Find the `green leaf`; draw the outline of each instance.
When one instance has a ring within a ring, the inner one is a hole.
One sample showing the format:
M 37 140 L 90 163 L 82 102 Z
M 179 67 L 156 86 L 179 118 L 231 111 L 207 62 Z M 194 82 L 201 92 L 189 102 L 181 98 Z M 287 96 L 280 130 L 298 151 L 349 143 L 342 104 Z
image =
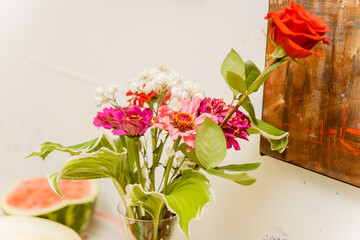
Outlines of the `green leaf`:
M 280 153 L 284 152 L 287 146 L 288 142 L 289 133 L 279 129 L 275 127 L 270 124 L 260 120 L 257 120 L 259 124 L 253 124 L 251 128 L 248 129 L 248 133 L 251 134 L 258 133 L 260 134 L 270 142 L 272 152 L 273 151 L 277 151 Z
M 230 71 L 237 74 L 243 79 L 245 79 L 245 66 L 243 61 L 240 56 L 236 51 L 232 49 L 229 54 L 225 58 L 221 68 L 221 73 L 228 85 L 230 86 L 230 85 L 227 79 L 227 72 Z M 231 88 L 235 97 L 238 93 L 235 89 L 235 91 Z
M 217 170 L 234 171 L 243 171 L 241 172 L 249 171 L 257 169 L 260 165 L 260 163 L 247 163 L 245 164 L 233 164 L 225 166 L 221 166 L 214 168 Z
M 229 71 L 227 73 L 227 80 L 230 87 L 234 90 L 235 90 L 240 93 L 245 93 L 247 89 L 246 83 L 245 82 L 243 78 L 239 75 L 233 72 Z
M 251 85 L 256 79 L 260 74 L 261 72 L 254 63 L 251 60 L 244 62 L 245 66 L 245 70 L 246 78 L 245 80 L 247 88 L 249 88 Z
M 88 153 L 82 153 L 76 156 L 71 157 L 64 165 L 59 173 L 53 174 L 50 178 L 50 183 L 53 189 L 55 189 L 57 193 L 61 195 L 61 193 L 57 184 L 60 179 L 83 180 L 87 179 L 91 179 L 110 178 L 120 183 L 122 187 L 126 187 L 127 181 L 125 168 L 126 160 L 126 153 L 117 153 L 110 150 L 106 148 L 102 148 L 96 152 Z
M 271 57 L 280 59 L 286 57 L 287 55 L 284 49 L 283 49 L 279 44 L 271 55 Z
M 281 64 L 287 60 L 280 60 L 269 67 L 263 75 L 261 76 L 255 81 L 253 83 L 248 89 L 248 94 L 250 94 L 257 91 L 260 87 L 269 77 L 274 70 Z
M 255 124 L 257 124 L 257 118 L 256 120 L 255 110 L 249 97 L 247 97 L 244 102 L 243 102 L 241 106 L 247 111 L 252 121 L 254 121 Z M 241 94 L 240 99 L 242 96 Z
M 104 134 L 103 136 L 83 143 L 65 147 L 58 143 L 47 142 L 42 144 L 39 151 L 35 152 L 25 158 L 27 158 L 37 156 L 41 157 L 43 160 L 52 152 L 56 150 L 58 151 L 67 152 L 71 154 L 72 155 L 77 155 L 83 152 L 90 152 L 99 150 L 102 147 L 106 147 L 110 149 L 111 150 L 115 151 L 116 147 L 114 142 L 111 138 Z
M 195 149 L 192 149 L 189 153 L 186 149 L 186 145 L 187 147 L 186 143 L 182 143 L 179 147 L 179 149 L 185 156 L 186 157 L 190 159 L 190 161 L 191 161 L 201 166 L 201 164 L 198 159 L 195 152 Z
M 131 200 L 131 205 L 134 206 L 139 206 L 149 213 L 154 220 L 159 220 L 160 214 L 162 210 L 166 203 L 166 199 L 165 199 L 164 195 L 158 192 L 147 192 L 142 189 L 141 185 L 136 184 L 134 185 L 127 185 L 126 187 L 127 195 Z
M 225 136 L 221 128 L 214 122 L 207 117 L 206 120 L 202 123 L 198 129 L 195 140 L 195 152 L 198 159 L 202 166 L 208 169 L 213 168 L 220 164 L 225 160 L 227 147 Z
M 274 45 L 278 45 L 273 41 L 272 41 L 270 37 L 263 31 L 263 33 L 266 37 L 269 42 Z
M 202 174 L 196 171 L 190 170 L 185 170 L 182 176 L 172 182 L 168 186 L 168 194 L 165 195 L 169 209 L 177 214 L 179 218 L 180 227 L 185 234 L 188 240 L 190 239 L 189 232 L 189 224 L 192 219 L 200 217 L 203 209 L 204 205 L 214 199 L 213 194 L 212 188 L 209 184 L 209 180 Z
M 249 176 L 248 175 L 247 173 L 237 174 L 229 174 L 213 169 L 208 169 L 207 171 L 209 174 L 224 178 L 230 180 L 234 181 L 236 183 L 243 185 L 250 185 L 254 183 L 257 180 Z

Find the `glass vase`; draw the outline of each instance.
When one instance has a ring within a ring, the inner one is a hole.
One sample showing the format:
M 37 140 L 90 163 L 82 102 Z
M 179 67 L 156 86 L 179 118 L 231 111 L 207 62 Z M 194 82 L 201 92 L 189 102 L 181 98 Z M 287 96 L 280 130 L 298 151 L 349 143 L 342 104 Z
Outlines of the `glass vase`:
M 154 220 L 144 220 L 131 218 L 125 215 L 125 211 L 123 211 L 122 204 L 118 204 L 118 210 L 123 226 L 125 239 L 128 240 L 173 240 L 174 233 L 178 227 L 178 218 L 176 215 L 166 219 L 156 221 Z

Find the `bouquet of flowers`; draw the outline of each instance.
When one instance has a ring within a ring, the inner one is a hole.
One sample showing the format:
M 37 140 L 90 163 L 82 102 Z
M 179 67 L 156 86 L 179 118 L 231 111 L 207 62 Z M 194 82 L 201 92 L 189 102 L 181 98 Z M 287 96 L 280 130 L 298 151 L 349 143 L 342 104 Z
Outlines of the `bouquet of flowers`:
M 281 152 L 285 150 L 288 140 L 288 133 L 278 129 L 256 118 L 254 108 L 248 96 L 257 91 L 275 69 L 285 61 L 294 58 L 303 58 L 315 53 L 310 49 L 320 41 L 331 43 L 323 36 L 329 29 L 319 18 L 303 9 L 300 5 L 291 2 L 290 6 L 278 12 L 269 13 L 266 18 L 272 19 L 273 26 L 270 38 L 276 46 L 274 53 L 270 56 L 266 68 L 261 72 L 252 61 L 244 61 L 233 49 L 226 57 L 220 70 L 233 95 L 233 101 L 228 105 L 223 99 L 207 97 L 198 83 L 183 82 L 178 73 L 164 65 L 142 72 L 139 80 L 130 81 L 128 95 L 128 105 L 120 106 L 117 101 L 118 86 L 112 85 L 105 90 L 101 87 L 96 90 L 96 103 L 98 107 L 108 104 L 108 106 L 98 113 L 93 122 L 95 126 L 106 129 L 111 133 L 80 144 L 66 147 L 60 144 L 48 142 L 42 144 L 40 150 L 30 155 L 45 158 L 54 150 L 68 152 L 71 156 L 60 171 L 50 176 L 49 181 L 54 191 L 62 195 L 57 183 L 61 179 L 69 179 L 76 180 L 110 178 L 118 191 L 125 206 L 124 215 L 129 219 L 137 219 L 141 221 L 131 223 L 127 234 L 139 239 L 171 239 L 171 227 L 167 221 L 176 215 L 179 220 L 179 226 L 189 240 L 189 222 L 193 219 L 199 217 L 205 204 L 213 200 L 213 192 L 206 173 L 230 180 L 242 185 L 250 185 L 256 181 L 246 173 L 259 167 L 260 163 L 243 163 L 227 165 L 223 164 L 228 149 L 241 150 L 239 140 L 248 140 L 249 134 L 260 134 L 270 142 L 272 149 Z M 151 230 L 145 221 L 152 221 Z M 239 110 L 240 105 L 247 114 Z

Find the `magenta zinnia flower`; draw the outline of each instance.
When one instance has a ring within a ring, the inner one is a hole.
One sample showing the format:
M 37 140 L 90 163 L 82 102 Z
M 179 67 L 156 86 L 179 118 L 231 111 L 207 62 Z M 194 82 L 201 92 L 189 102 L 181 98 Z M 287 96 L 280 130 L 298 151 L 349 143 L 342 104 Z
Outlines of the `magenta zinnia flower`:
M 170 109 L 166 106 L 161 106 L 159 109 L 159 114 L 153 118 L 155 123 L 153 127 L 159 128 L 169 132 L 170 137 L 174 140 L 177 140 L 179 136 L 183 138 L 184 141 L 187 145 L 188 150 L 194 148 L 194 143 L 197 130 L 206 118 L 209 118 L 217 123 L 217 118 L 208 113 L 198 114 L 197 112 L 200 105 L 202 99 L 196 97 L 191 100 L 189 99 L 185 99 L 181 100 L 182 108 L 177 112 Z
M 251 127 L 249 118 L 245 114 L 238 110 L 237 110 L 225 125 L 224 124 L 223 131 L 226 137 L 227 145 L 228 150 L 233 146 L 236 150 L 240 150 L 239 143 L 235 139 L 235 137 L 242 138 L 240 139 L 248 140 L 247 135 L 248 137 L 247 129 Z M 201 103 L 198 112 L 198 114 L 208 113 L 217 117 L 219 126 L 222 123 L 228 112 L 232 110 L 231 106 L 226 104 L 222 99 L 217 99 L 205 98 Z
M 113 129 L 112 132 L 115 135 L 126 135 L 130 137 L 142 136 L 151 125 L 151 121 L 153 113 L 150 109 L 146 108 L 142 110 L 140 107 L 134 106 L 128 106 L 130 107 L 120 109 L 112 108 L 109 109 L 105 108 L 103 113 L 99 112 L 97 116 L 94 120 L 94 125 L 98 127 L 103 127 L 107 129 Z
M 119 111 L 119 109 L 113 108 L 105 108 L 104 107 L 103 112 L 99 112 L 97 113 L 97 117 L 95 117 L 94 122 L 93 122 L 96 127 L 103 127 L 106 129 L 112 129 L 114 126 L 110 123 L 113 121 L 114 117 L 114 113 L 117 111 Z

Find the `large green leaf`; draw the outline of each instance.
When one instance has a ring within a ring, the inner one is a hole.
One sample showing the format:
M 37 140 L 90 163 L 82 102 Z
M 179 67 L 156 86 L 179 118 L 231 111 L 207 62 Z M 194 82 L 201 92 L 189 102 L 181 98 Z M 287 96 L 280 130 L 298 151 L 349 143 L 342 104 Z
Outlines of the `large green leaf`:
M 280 60 L 273 64 L 267 69 L 265 73 L 264 73 L 255 80 L 248 89 L 248 94 L 250 94 L 257 91 L 260 87 L 269 77 L 274 70 L 281 64 L 286 60 Z
M 83 152 L 90 152 L 99 150 L 102 147 L 106 147 L 114 151 L 116 150 L 116 146 L 114 141 L 111 138 L 104 134 L 103 136 L 83 143 L 65 147 L 58 143 L 46 142 L 41 145 L 39 151 L 35 152 L 25 158 L 27 158 L 37 156 L 41 157 L 43 160 L 52 152 L 56 150 L 58 151 L 67 152 L 71 154 L 72 155 L 77 155 Z
M 288 142 L 289 133 L 279 129 L 275 127 L 270 124 L 258 119 L 258 123 L 257 125 L 253 123 L 251 128 L 248 129 L 248 133 L 251 134 L 258 133 L 260 134 L 269 141 L 271 146 L 271 150 L 275 150 L 279 152 L 280 153 L 284 152 L 287 146 Z
M 257 169 L 260 165 L 260 163 L 247 163 L 245 164 L 233 164 L 224 166 L 220 166 L 215 168 L 217 170 L 234 171 L 249 171 Z
M 224 178 L 230 180 L 234 181 L 236 183 L 243 185 L 249 185 L 253 184 L 256 180 L 248 175 L 247 173 L 235 174 L 229 174 L 222 172 L 224 171 L 213 169 L 208 169 L 207 171 L 209 174 Z
M 230 87 L 234 90 L 240 93 L 245 93 L 247 89 L 246 84 L 243 78 L 239 75 L 233 72 L 229 71 L 227 73 L 227 81 Z
M 172 182 L 168 186 L 168 191 L 165 196 L 169 209 L 177 214 L 179 218 L 180 227 L 185 234 L 188 240 L 190 239 L 189 232 L 189 224 L 191 220 L 195 218 L 199 218 L 202 212 L 204 205 L 214 199 L 213 194 L 212 188 L 209 184 L 209 180 L 202 174 L 196 171 L 190 170 L 185 170 L 182 176 Z
M 137 184 L 133 185 L 127 185 L 126 188 L 127 199 L 132 201 L 129 203 L 133 206 L 139 206 L 149 213 L 152 217 L 152 219 L 157 220 L 159 220 L 160 214 L 162 210 L 166 203 L 166 200 L 162 193 L 156 192 L 147 192 L 142 189 L 141 185 Z
M 227 72 L 230 71 L 234 73 L 239 75 L 242 79 L 245 79 L 245 66 L 243 61 L 238 53 L 233 49 L 232 49 L 229 54 L 225 58 L 221 68 L 221 73 L 228 85 L 230 86 L 230 85 L 227 78 Z M 235 90 L 231 88 L 235 97 L 239 93 Z
M 195 140 L 195 152 L 198 160 L 201 164 L 203 166 L 207 169 L 213 168 L 220 164 L 225 160 L 227 147 L 225 136 L 221 128 L 214 122 L 207 118 L 200 126 L 197 132 Z
M 246 78 L 245 80 L 247 88 L 251 87 L 250 86 L 256 79 L 260 74 L 261 72 L 257 67 L 253 61 L 249 60 L 244 63 L 245 65 L 245 72 Z
M 64 165 L 59 173 L 56 173 L 50 176 L 50 184 L 57 193 L 61 195 L 61 193 L 58 184 L 58 180 L 63 179 L 80 180 L 89 179 L 110 178 L 117 182 L 124 188 L 127 184 L 127 178 L 125 169 L 126 159 L 126 153 L 117 153 L 110 150 L 106 148 L 102 148 L 96 152 L 88 153 L 82 153 L 78 155 L 71 157 Z

